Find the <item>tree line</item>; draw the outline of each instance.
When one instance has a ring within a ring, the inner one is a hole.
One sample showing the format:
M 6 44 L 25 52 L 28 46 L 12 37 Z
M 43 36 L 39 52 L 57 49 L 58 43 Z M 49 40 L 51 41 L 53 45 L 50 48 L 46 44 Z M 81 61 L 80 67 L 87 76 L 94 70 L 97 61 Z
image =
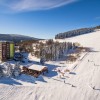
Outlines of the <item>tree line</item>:
M 95 29 L 100 29 L 100 26 L 96 26 L 96 27 L 87 28 L 83 28 L 70 31 L 62 33 L 57 34 L 55 37 L 55 39 L 62 39 L 66 38 L 80 35 L 90 33 L 95 31 Z
M 40 43 L 37 47 L 36 45 L 36 50 L 34 50 L 34 54 L 36 57 L 45 59 L 46 61 L 57 60 L 64 57 L 70 50 L 73 50 L 79 46 L 81 45 L 78 43 L 66 42 L 62 42 L 54 41 L 51 39 L 49 40 L 48 40 L 44 43 L 40 42 Z

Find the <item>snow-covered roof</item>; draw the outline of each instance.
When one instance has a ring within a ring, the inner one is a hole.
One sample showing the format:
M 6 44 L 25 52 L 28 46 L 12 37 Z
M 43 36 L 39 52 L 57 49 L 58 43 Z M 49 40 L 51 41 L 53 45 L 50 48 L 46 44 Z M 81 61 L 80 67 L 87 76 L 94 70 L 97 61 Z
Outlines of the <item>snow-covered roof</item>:
M 31 69 L 41 71 L 42 69 L 46 67 L 47 66 L 37 65 L 32 65 L 27 68 Z

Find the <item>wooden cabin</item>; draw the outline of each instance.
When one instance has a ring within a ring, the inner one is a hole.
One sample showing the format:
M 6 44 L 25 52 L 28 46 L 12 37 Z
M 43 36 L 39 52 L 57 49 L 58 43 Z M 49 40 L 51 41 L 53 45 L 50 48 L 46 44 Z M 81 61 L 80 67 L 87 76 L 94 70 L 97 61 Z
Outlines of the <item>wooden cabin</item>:
M 30 75 L 36 77 L 37 79 L 39 75 L 42 74 L 44 75 L 44 72 L 48 73 L 48 68 L 46 66 L 36 65 L 32 65 L 30 66 L 23 66 L 22 69 L 22 73 Z

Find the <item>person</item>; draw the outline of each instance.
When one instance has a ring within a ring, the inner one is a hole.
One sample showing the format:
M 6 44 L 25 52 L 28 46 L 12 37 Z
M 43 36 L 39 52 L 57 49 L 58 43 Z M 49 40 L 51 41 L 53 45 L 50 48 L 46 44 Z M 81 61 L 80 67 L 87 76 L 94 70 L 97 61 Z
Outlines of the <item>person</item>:
M 71 86 L 74 87 L 74 85 Z
M 65 84 L 65 79 L 64 82 Z
M 73 87 L 77 87 L 76 86 L 72 84 L 71 86 Z
M 88 61 L 89 63 L 89 58 Z
M 95 87 L 95 85 L 93 88 L 94 91 Z

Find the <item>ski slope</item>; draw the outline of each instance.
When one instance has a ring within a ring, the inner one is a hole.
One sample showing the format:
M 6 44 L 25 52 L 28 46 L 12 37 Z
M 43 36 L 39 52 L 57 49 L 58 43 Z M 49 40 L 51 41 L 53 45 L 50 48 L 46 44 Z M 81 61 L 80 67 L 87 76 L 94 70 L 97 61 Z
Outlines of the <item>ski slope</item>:
M 50 73 L 50 75 L 44 76 L 42 80 L 41 76 L 39 80 L 38 78 L 35 85 L 34 82 L 19 80 L 15 79 L 14 81 L 22 83 L 19 85 L 14 84 L 12 85 L 0 83 L 0 100 L 100 100 L 100 43 L 100 31 L 96 31 L 88 34 L 87 34 L 61 40 L 57 40 L 62 42 L 64 41 L 73 42 L 77 42 L 81 43 L 82 46 L 89 47 L 93 48 L 94 51 L 87 53 L 83 59 L 79 62 L 75 68 L 74 68 L 70 70 L 74 73 L 70 74 L 70 73 L 65 74 L 68 76 L 62 78 L 58 78 L 57 75 L 57 73 L 55 73 L 52 71 L 48 72 Z M 47 63 L 47 66 L 51 68 L 55 67 L 55 64 L 61 64 L 58 62 L 51 62 Z M 23 75 L 21 79 L 26 78 L 26 80 L 30 78 Z M 95 86 L 95 89 L 92 88 Z M 33 80 L 33 78 L 30 79 Z

